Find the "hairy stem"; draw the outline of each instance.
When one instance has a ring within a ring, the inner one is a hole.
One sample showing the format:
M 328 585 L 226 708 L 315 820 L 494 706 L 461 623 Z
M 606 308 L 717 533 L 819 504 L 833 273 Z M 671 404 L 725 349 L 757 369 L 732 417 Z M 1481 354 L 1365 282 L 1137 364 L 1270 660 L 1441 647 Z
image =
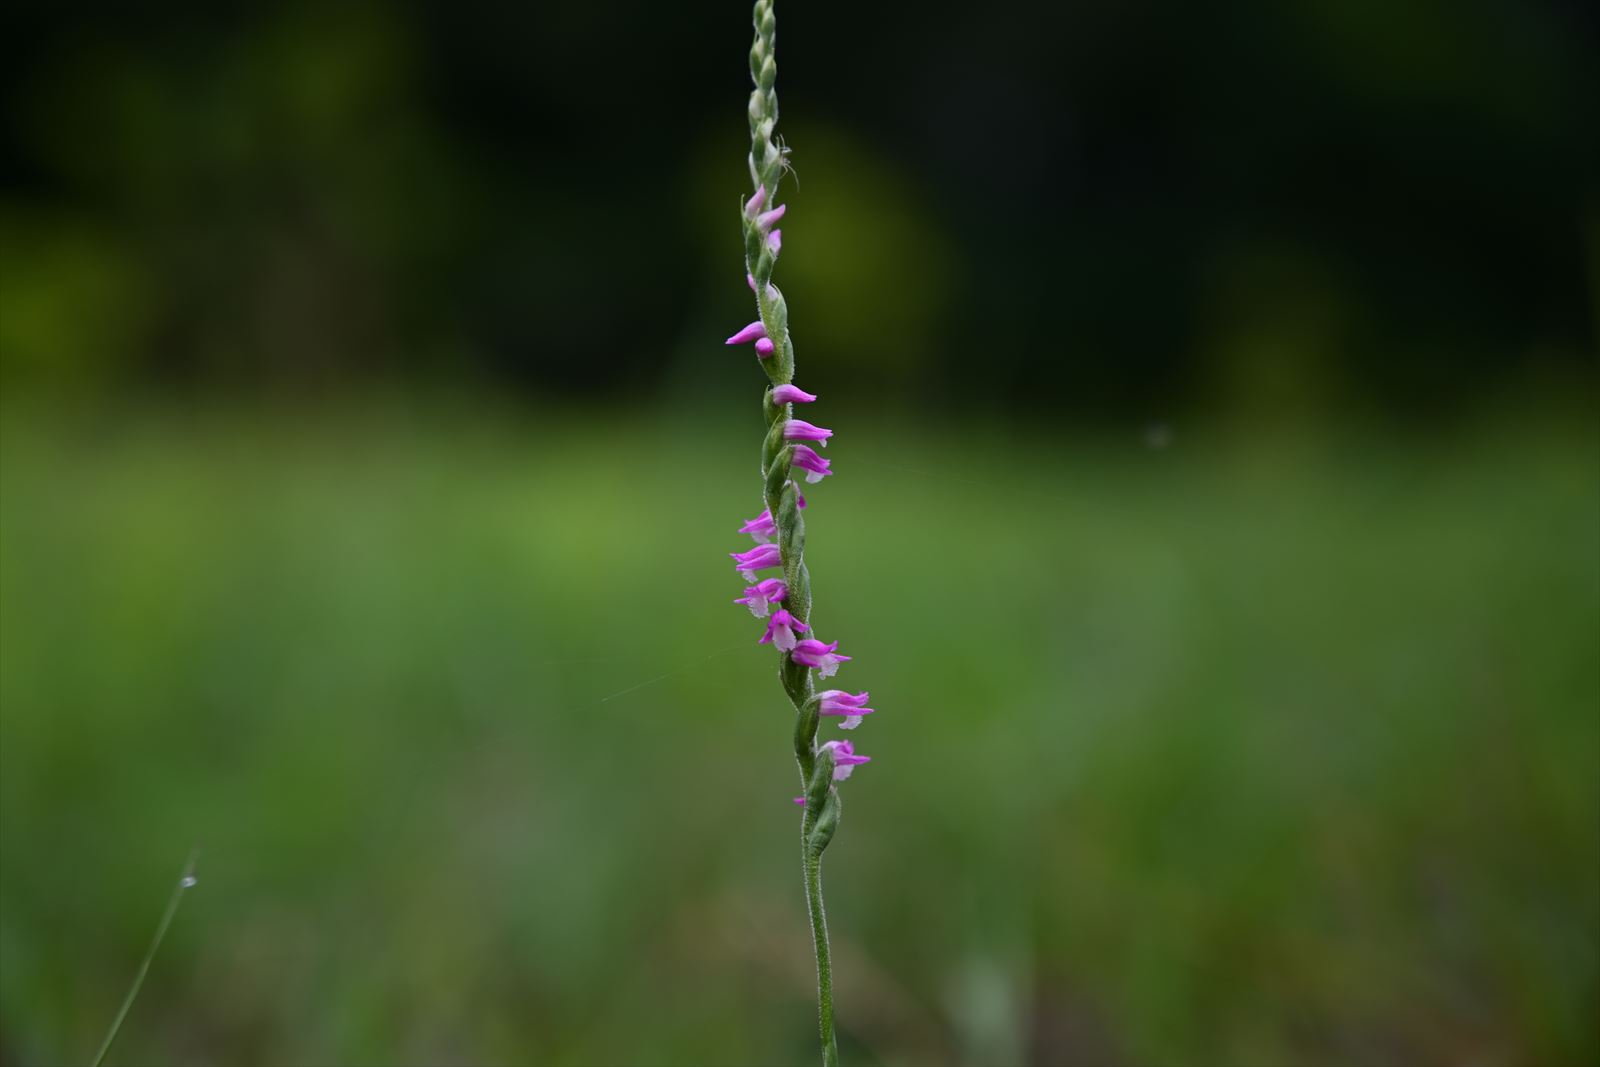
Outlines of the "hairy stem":
M 819 1028 L 825 1067 L 836 1067 L 839 1061 L 834 1029 L 831 963 L 821 879 L 821 851 L 810 847 L 803 832 L 802 838 L 806 891 L 810 914 L 817 966 L 819 997 Z

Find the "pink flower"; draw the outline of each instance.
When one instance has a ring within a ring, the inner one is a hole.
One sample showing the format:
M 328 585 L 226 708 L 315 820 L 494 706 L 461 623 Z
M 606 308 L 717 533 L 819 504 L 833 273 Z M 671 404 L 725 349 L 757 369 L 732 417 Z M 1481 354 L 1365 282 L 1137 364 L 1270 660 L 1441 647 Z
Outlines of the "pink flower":
M 755 217 L 755 224 L 759 230 L 765 232 L 771 230 L 774 224 L 782 218 L 786 211 L 786 205 L 780 205 L 773 209 L 762 213 Z
M 819 701 L 818 714 L 825 716 L 845 716 L 844 721 L 840 723 L 840 729 L 853 729 L 859 725 L 863 716 L 875 712 L 873 708 L 864 706 L 870 695 L 866 691 L 853 695 L 843 690 L 827 690 L 818 694 Z
M 757 643 L 770 643 L 782 651 L 789 651 L 795 648 L 797 640 L 795 632 L 805 632 L 810 628 L 783 608 L 773 612 L 767 623 L 767 630 Z
M 755 351 L 759 358 L 765 359 L 771 357 L 775 349 L 774 343 L 766 336 L 756 340 L 754 347 Z
M 754 571 L 780 566 L 782 561 L 779 546 L 772 544 L 762 544 L 744 553 L 728 553 L 736 561 L 736 568 L 746 580 L 753 583 L 757 580 Z
M 762 322 L 757 320 L 744 327 L 726 340 L 725 344 L 730 345 L 745 344 L 767 336 L 766 328 Z
M 848 779 L 853 772 L 855 766 L 871 761 L 871 757 L 856 755 L 851 742 L 847 740 L 828 741 L 819 747 L 820 750 L 831 750 L 834 758 L 834 781 L 842 781 Z
M 784 437 L 789 440 L 811 440 L 824 442 L 822 446 L 826 447 L 826 441 L 834 434 L 831 429 L 819 427 L 802 420 L 792 419 L 785 424 Z
M 826 643 L 810 638 L 799 640 L 791 652 L 791 659 L 797 664 L 818 670 L 819 676 L 825 678 L 830 677 L 837 672 L 839 664 L 852 658 L 848 656 L 835 654 L 840 642 Z
M 828 741 L 819 746 L 819 753 L 831 753 L 833 760 L 833 780 L 837 782 L 850 778 L 856 766 L 871 762 L 871 757 L 856 754 L 851 742 L 847 740 Z M 808 799 L 804 796 L 791 798 L 794 804 L 804 807 Z
M 764 509 L 762 513 L 754 519 L 748 521 L 740 527 L 738 532 L 750 534 L 757 544 L 765 544 L 772 540 L 776 532 L 775 524 L 768 509 Z
M 773 229 L 767 238 L 766 245 L 769 252 L 774 259 L 780 254 L 782 245 L 781 230 Z
M 743 597 L 733 600 L 737 604 L 745 604 L 756 618 L 763 618 L 767 616 L 770 604 L 784 600 L 787 593 L 786 585 L 781 579 L 772 578 L 763 580 L 745 588 Z
M 808 403 L 813 402 L 817 399 L 816 395 L 808 393 L 791 384 L 785 384 L 774 387 L 772 395 L 774 404 L 793 403 Z
M 812 449 L 805 445 L 794 445 L 793 450 L 793 465 L 807 472 L 805 481 L 812 484 L 819 482 L 822 478 L 831 475 L 829 461 L 822 458 Z

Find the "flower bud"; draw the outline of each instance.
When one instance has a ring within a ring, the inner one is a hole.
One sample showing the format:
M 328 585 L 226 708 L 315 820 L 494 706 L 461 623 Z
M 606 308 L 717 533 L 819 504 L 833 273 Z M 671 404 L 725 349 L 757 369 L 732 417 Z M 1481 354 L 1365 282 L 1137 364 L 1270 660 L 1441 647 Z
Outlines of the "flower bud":
M 748 217 L 755 218 L 761 211 L 767 200 L 767 191 L 765 185 L 761 183 L 754 194 L 745 205 L 745 211 Z
M 765 325 L 759 319 L 742 328 L 726 340 L 725 344 L 730 345 L 745 344 L 767 336 Z

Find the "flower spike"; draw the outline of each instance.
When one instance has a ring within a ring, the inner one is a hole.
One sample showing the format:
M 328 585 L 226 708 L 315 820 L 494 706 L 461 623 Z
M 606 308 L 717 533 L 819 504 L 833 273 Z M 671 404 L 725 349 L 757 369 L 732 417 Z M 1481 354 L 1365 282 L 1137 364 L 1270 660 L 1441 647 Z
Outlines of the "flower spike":
M 789 150 L 778 136 L 776 17 L 773 0 L 754 0 L 755 41 L 748 55 L 754 90 L 748 97 L 750 195 L 742 202 L 740 216 L 747 284 L 756 299 L 759 318 L 727 340 L 729 344 L 753 344 L 768 385 L 761 407 L 767 426 L 759 457 L 766 511 L 740 528 L 759 542 L 752 550 L 730 554 L 749 584 L 737 601 L 765 623 L 759 642 L 780 650 L 779 679 L 795 712 L 794 749 L 803 791 L 791 801 L 800 807 L 803 868 L 817 964 L 820 1031 L 824 1064 L 838 1064 L 830 958 L 822 894 L 821 857 L 840 824 L 840 784 L 869 759 L 844 740 L 819 741 L 819 725 L 826 717 L 848 732 L 874 712 L 867 693 L 820 688 L 816 680 L 832 677 L 850 657 L 839 652 L 839 642 L 825 643 L 815 637 L 811 580 L 805 559 L 807 503 L 801 489 L 832 474 L 830 464 L 811 446 L 828 443 L 835 431 L 792 417 L 792 405 L 814 403 L 818 397 L 795 385 L 796 361 L 785 296 L 772 277 L 781 256 L 787 206 L 780 202 L 780 185 L 789 169 Z M 782 567 L 781 576 L 756 581 L 756 571 Z

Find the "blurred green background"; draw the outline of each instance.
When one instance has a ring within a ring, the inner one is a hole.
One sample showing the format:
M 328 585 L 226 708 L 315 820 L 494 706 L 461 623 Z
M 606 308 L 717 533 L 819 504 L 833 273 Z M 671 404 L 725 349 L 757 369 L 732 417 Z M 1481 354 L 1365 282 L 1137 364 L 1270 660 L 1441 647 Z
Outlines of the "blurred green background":
M 844 1053 L 850 1064 L 1590 1064 L 1600 1057 L 1600 470 L 1595 347 L 1600 220 L 1590 123 L 1592 18 L 1575 5 L 1227 1 L 1218 5 L 780 6 L 780 92 L 797 169 L 780 267 L 815 421 L 839 431 L 807 517 L 819 632 L 854 656 L 839 681 L 874 697 L 827 872 Z M 750 317 L 733 209 L 744 186 L 745 7 L 611 4 L 282 4 L 244 14 L 191 3 L 15 7 L 0 31 L 0 1064 L 85 1062 L 116 1010 L 189 848 L 202 847 L 198 879 L 111 1056 L 116 1064 L 764 1064 L 814 1061 L 814 988 L 798 866 L 789 716 L 726 557 L 758 509 L 759 371 L 719 341 Z

